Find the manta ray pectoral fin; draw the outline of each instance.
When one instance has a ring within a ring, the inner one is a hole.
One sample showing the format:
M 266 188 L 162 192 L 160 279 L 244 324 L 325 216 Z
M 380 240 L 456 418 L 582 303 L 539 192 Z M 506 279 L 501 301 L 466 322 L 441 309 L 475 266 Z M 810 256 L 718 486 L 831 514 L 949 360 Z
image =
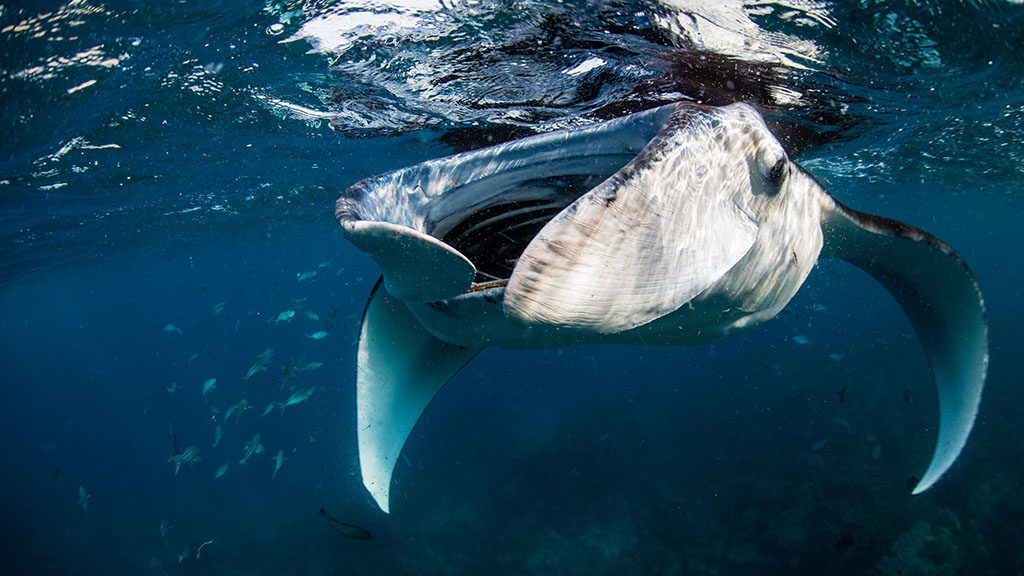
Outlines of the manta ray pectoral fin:
M 927 354 L 938 391 L 940 418 L 937 442 L 929 467 L 913 490 L 914 495 L 923 492 L 938 480 L 954 462 L 967 441 L 978 410 L 988 364 L 987 329 L 983 298 L 971 271 L 952 248 L 928 233 L 903 223 L 854 211 L 826 196 L 823 212 L 823 230 L 825 234 L 825 255 L 845 260 L 865 270 L 880 282 L 895 298 L 909 318 Z
M 404 303 L 388 294 L 378 282 L 371 295 L 364 314 L 359 338 L 357 364 L 357 404 L 358 446 L 361 471 L 364 484 L 383 511 L 389 512 L 389 492 L 393 470 L 402 448 L 415 424 L 432 398 L 447 381 L 478 353 L 479 349 L 457 346 L 440 340 L 426 331 Z
M 460 294 L 470 287 L 476 272 L 474 265 L 464 255 L 444 242 L 406 226 L 384 222 L 366 221 L 342 221 L 342 229 L 350 242 L 374 259 L 383 270 L 385 286 L 391 295 L 406 301 L 427 302 L 443 300 Z

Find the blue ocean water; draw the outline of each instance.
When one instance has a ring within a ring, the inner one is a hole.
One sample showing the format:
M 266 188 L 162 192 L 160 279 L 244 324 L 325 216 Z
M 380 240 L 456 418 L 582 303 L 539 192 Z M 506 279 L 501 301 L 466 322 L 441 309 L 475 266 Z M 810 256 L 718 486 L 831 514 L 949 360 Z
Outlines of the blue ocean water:
M 1024 10 L 1018 1 L 700 2 L 431 2 L 143 2 L 73 0 L 0 5 L 0 445 L 0 562 L 6 574 L 1018 574 L 1024 572 L 1020 543 L 1024 524 L 1020 323 L 1024 263 L 1017 251 L 1024 214 Z M 343 238 L 333 218 L 334 199 L 359 179 L 490 142 L 595 121 L 682 98 L 717 104 L 754 99 L 782 126 L 807 128 L 789 140 L 798 160 L 847 205 L 926 228 L 956 248 L 975 272 L 987 302 L 991 364 L 978 421 L 959 462 L 928 492 L 911 498 L 906 483 L 927 465 L 934 441 L 937 406 L 929 366 L 911 327 L 891 297 L 867 275 L 841 262 L 822 261 L 782 315 L 762 326 L 706 347 L 595 346 L 537 350 L 486 350 L 442 389 L 413 431 L 395 473 L 389 516 L 378 510 L 359 479 L 354 402 L 356 341 L 363 307 L 380 270 Z M 318 515 L 320 509 L 374 533 L 370 541 L 347 540 Z M 200 460 L 176 470 L 170 456 L 196 446 Z M 280 411 L 274 404 L 314 385 L 310 399 Z M 264 450 L 242 465 L 245 446 L 258 434 Z M 267 369 L 243 378 L 263 354 Z

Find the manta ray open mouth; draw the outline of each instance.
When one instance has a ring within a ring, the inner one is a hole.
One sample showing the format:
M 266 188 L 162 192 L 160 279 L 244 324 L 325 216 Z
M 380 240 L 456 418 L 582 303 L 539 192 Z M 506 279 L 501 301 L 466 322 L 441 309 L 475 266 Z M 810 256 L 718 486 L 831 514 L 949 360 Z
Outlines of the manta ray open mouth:
M 625 167 L 663 130 L 672 110 L 660 108 L 609 122 L 545 135 L 425 163 L 362 182 L 349 189 L 337 202 L 336 213 L 339 222 L 385 222 L 407 228 L 437 240 L 445 247 L 456 251 L 473 265 L 473 282 L 486 282 L 509 279 L 519 257 L 541 228 L 580 197 Z

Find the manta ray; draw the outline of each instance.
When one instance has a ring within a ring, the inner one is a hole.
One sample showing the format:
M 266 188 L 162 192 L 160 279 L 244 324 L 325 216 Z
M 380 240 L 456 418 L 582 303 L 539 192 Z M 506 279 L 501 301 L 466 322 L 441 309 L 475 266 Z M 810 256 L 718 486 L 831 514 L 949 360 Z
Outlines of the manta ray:
M 866 271 L 890 292 L 910 320 L 929 359 L 938 394 L 940 412 L 937 442 L 929 465 L 911 492 L 925 492 L 949 469 L 965 445 L 977 413 L 988 364 L 987 329 L 983 298 L 971 270 L 952 247 L 915 226 L 850 209 L 832 197 L 812 175 L 791 160 L 755 108 L 741 103 L 718 107 L 676 103 L 593 125 L 548 133 L 423 163 L 356 183 L 339 196 L 335 215 L 346 238 L 378 263 L 384 274 L 371 293 L 362 320 L 358 344 L 356 390 L 359 458 L 363 483 L 382 510 L 389 513 L 389 491 L 394 467 L 408 436 L 435 393 L 484 347 L 531 348 L 597 343 L 696 344 L 712 341 L 775 317 L 796 293 L 820 258 L 842 259 Z

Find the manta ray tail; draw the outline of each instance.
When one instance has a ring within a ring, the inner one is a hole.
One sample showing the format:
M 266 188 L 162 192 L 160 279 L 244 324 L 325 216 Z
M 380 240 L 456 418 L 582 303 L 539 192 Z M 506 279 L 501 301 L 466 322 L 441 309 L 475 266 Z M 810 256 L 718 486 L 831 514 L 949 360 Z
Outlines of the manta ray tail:
M 404 303 L 388 293 L 379 281 L 372 292 L 363 317 L 358 346 L 357 373 L 357 403 L 358 445 L 363 483 L 384 512 L 389 512 L 389 490 L 394 467 L 410 432 L 432 398 L 451 377 L 477 354 L 479 350 L 453 345 L 438 339 L 425 330 L 408 309 Z
M 987 326 L 983 299 L 972 272 L 953 249 L 932 235 L 907 224 L 855 211 L 829 198 L 823 213 L 825 244 L 823 255 L 848 261 L 869 273 L 893 295 L 911 322 L 927 354 L 938 391 L 940 414 L 937 443 L 929 466 L 913 490 L 913 495 L 925 491 L 941 477 L 953 463 L 966 443 L 977 413 L 988 365 Z

